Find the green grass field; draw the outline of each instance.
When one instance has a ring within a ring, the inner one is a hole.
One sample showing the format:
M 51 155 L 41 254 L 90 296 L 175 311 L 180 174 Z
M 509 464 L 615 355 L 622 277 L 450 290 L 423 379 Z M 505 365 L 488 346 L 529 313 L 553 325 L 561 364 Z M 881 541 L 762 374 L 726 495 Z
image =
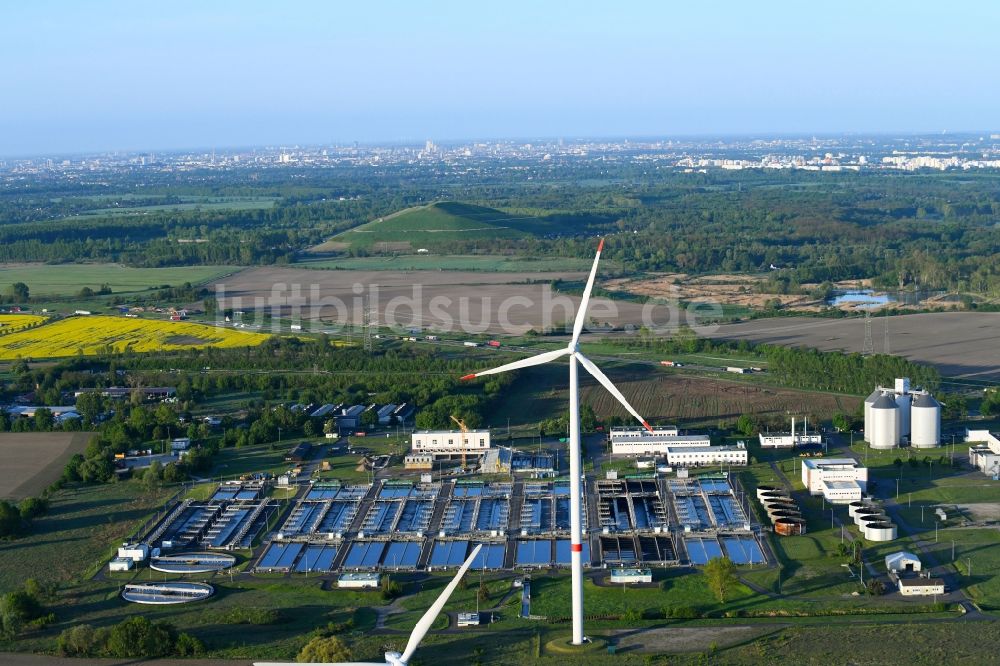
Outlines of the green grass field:
M 492 208 L 455 202 L 439 202 L 422 207 L 409 209 L 368 223 L 340 234 L 331 240 L 349 244 L 353 247 L 364 247 L 384 251 L 399 250 L 407 246 L 416 249 L 436 241 L 514 238 L 547 231 L 545 224 L 536 218 L 528 216 L 514 216 Z
M 168 489 L 149 491 L 132 481 L 62 490 L 52 496 L 49 513 L 35 520 L 27 535 L 12 541 L 0 542 L 0 591 L 4 592 L 16 587 L 29 577 L 62 584 L 77 581 L 112 554 L 113 547 L 140 525 L 142 521 L 162 509 L 163 503 L 174 491 Z
M 273 450 L 269 444 L 250 446 L 239 448 L 222 448 L 214 458 L 214 464 L 210 473 L 211 477 L 217 479 L 234 479 L 244 474 L 256 472 L 269 472 L 273 474 L 278 474 L 286 471 L 295 465 L 284 460 L 286 454 L 300 439 L 289 439 L 279 444 L 276 442 Z
M 346 257 L 338 259 L 308 261 L 297 263 L 296 267 L 324 269 L 401 271 L 399 270 L 447 270 L 451 271 L 518 272 L 587 271 L 592 263 L 588 260 L 571 258 L 539 258 L 472 255 L 427 255 L 407 255 L 363 257 Z
M 26 283 L 33 297 L 67 296 L 75 294 L 83 287 L 89 287 L 96 292 L 102 284 L 108 284 L 114 293 L 142 291 L 164 285 L 179 286 L 187 282 L 196 284 L 210 281 L 240 269 L 227 266 L 191 266 L 168 268 L 133 268 L 115 264 L 62 264 L 58 265 L 31 264 L 27 265 L 0 265 L 0 286 L 20 281 Z

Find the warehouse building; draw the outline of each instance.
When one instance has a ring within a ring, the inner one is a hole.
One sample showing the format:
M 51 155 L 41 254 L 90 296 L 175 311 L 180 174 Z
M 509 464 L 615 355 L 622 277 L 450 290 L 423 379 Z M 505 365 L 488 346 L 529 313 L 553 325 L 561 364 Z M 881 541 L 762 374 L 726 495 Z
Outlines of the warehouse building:
M 885 557 L 885 562 L 887 570 L 891 573 L 910 572 L 917 572 L 921 571 L 921 562 L 917 556 L 912 553 L 905 551 L 900 551 L 895 553 L 890 554 Z
M 411 453 L 429 453 L 436 458 L 453 458 L 465 455 L 482 456 L 491 448 L 490 430 L 486 429 L 455 431 L 416 431 L 411 436 Z
M 342 408 L 336 416 L 338 429 L 342 431 L 349 430 L 347 431 L 357 430 L 361 424 L 361 415 L 366 409 L 364 405 L 354 405 Z
M 874 449 L 890 449 L 906 443 L 918 448 L 931 448 L 940 445 L 941 405 L 926 391 L 910 388 L 909 378 L 897 378 L 892 388 L 878 386 L 864 401 L 865 438 Z
M 76 406 L 14 406 L 7 409 L 7 413 L 12 417 L 17 417 L 34 418 L 39 410 L 48 410 L 56 423 L 62 423 L 68 420 L 81 418 L 80 414 L 76 411 Z
M 383 426 L 392 424 L 395 419 L 395 413 L 399 406 L 397 404 L 389 403 L 378 409 L 377 413 L 379 425 Z
M 677 427 L 673 426 L 656 427 L 650 432 L 642 428 L 612 428 L 609 434 L 612 455 L 637 457 L 642 456 L 662 456 L 667 455 L 667 448 L 698 447 L 711 447 L 711 441 L 708 435 L 695 435 L 689 434 L 681 435 Z
M 413 406 L 407 403 L 403 403 L 398 406 L 394 412 L 393 415 L 397 423 L 401 425 L 404 425 L 412 421 L 416 410 Z
M 860 466 L 851 458 L 823 458 L 817 459 L 807 458 L 802 460 L 801 481 L 812 495 L 823 495 L 829 502 L 842 503 L 858 500 L 867 491 L 868 469 Z M 846 499 L 847 495 L 854 499 Z

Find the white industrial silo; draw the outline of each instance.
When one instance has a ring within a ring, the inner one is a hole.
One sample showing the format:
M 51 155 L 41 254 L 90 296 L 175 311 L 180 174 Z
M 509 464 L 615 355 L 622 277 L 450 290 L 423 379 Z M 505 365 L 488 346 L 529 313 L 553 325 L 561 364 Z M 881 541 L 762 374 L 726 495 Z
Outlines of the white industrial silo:
M 910 437 L 911 423 L 911 404 L 913 396 L 909 393 L 903 394 L 895 394 L 895 401 L 897 405 L 899 425 L 898 434 L 901 441 L 908 439 Z
M 864 419 L 865 439 L 870 442 L 873 436 L 874 428 L 871 413 L 871 406 L 878 398 L 882 394 L 881 389 L 877 387 L 864 401 Z
M 884 393 L 871 405 L 873 433 L 869 441 L 873 449 L 890 449 L 896 447 L 899 443 L 899 427 L 898 408 L 892 394 Z
M 935 398 L 927 393 L 921 393 L 914 396 L 911 412 L 911 432 L 910 441 L 912 446 L 919 448 L 929 448 L 939 446 L 940 440 L 941 406 Z

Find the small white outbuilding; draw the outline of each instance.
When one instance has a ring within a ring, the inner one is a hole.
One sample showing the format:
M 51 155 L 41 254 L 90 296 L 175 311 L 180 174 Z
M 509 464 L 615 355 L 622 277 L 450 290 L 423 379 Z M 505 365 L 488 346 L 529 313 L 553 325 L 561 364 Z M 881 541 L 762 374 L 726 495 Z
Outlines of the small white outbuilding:
M 921 563 L 919 559 L 915 554 L 905 551 L 900 551 L 895 553 L 890 554 L 885 557 L 885 562 L 887 570 L 892 573 L 911 572 L 917 572 L 921 571 Z

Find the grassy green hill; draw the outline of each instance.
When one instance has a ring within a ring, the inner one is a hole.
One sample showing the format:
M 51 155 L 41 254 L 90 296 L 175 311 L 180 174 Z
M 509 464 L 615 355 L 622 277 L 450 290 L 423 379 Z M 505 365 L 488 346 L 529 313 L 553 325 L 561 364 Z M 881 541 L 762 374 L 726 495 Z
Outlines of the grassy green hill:
M 539 218 L 528 216 L 514 216 L 492 208 L 456 202 L 439 202 L 421 207 L 407 209 L 347 231 L 335 237 L 331 242 L 356 247 L 372 248 L 378 251 L 404 251 L 416 249 L 438 241 L 507 238 L 546 233 L 550 226 Z

